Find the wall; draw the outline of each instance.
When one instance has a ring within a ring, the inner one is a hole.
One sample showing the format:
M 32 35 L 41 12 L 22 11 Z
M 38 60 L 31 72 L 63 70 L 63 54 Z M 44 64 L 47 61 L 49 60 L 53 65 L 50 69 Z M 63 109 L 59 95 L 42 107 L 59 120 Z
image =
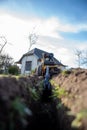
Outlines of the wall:
M 32 65 L 31 70 L 35 70 L 36 67 L 37 69 L 38 64 L 37 63 L 38 57 L 34 54 L 35 55 L 26 56 L 22 59 L 21 72 L 21 74 L 29 74 L 31 72 L 29 71 L 25 71 L 25 65 L 26 61 L 32 61 Z

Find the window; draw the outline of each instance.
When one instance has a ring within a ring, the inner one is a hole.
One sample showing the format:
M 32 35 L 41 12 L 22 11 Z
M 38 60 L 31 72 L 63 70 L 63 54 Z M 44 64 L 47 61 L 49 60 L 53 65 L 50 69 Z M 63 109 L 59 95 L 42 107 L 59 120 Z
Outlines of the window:
M 31 69 L 32 61 L 26 61 L 25 68 L 26 71 L 31 71 Z

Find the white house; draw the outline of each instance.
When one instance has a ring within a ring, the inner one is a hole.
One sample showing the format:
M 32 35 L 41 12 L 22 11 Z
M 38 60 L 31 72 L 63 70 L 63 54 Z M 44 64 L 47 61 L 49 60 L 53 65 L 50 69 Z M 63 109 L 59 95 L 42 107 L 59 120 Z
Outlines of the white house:
M 30 50 L 28 53 L 24 54 L 21 58 L 17 63 L 21 64 L 21 74 L 28 74 L 33 70 L 37 69 L 40 64 L 41 64 L 41 60 L 43 55 L 43 53 L 48 53 L 48 52 L 41 50 L 37 48 L 33 48 L 35 49 Z M 54 59 L 55 63 L 57 63 L 60 68 L 64 68 L 66 66 L 61 63 L 55 58 Z

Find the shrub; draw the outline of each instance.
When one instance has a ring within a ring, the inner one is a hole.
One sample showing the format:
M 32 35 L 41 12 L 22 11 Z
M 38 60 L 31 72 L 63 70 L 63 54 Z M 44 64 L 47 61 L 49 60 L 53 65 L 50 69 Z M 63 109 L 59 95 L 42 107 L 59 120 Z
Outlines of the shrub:
M 11 66 L 8 68 L 8 73 L 14 75 L 18 75 L 19 73 L 19 67 L 15 65 Z

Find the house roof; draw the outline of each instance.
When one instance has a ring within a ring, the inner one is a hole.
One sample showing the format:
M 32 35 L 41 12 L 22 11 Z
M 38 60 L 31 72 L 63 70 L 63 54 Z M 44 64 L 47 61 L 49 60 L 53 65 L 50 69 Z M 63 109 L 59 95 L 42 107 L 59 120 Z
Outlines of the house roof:
M 36 48 L 33 49 L 23 55 L 19 61 L 15 63 L 20 63 L 21 64 L 22 59 L 26 56 L 32 55 L 35 54 L 40 60 L 43 56 L 43 52 L 44 53 L 50 54 L 49 53 L 40 49 Z M 56 64 L 63 66 L 66 66 L 64 65 L 60 62 L 54 57 L 53 58 Z

